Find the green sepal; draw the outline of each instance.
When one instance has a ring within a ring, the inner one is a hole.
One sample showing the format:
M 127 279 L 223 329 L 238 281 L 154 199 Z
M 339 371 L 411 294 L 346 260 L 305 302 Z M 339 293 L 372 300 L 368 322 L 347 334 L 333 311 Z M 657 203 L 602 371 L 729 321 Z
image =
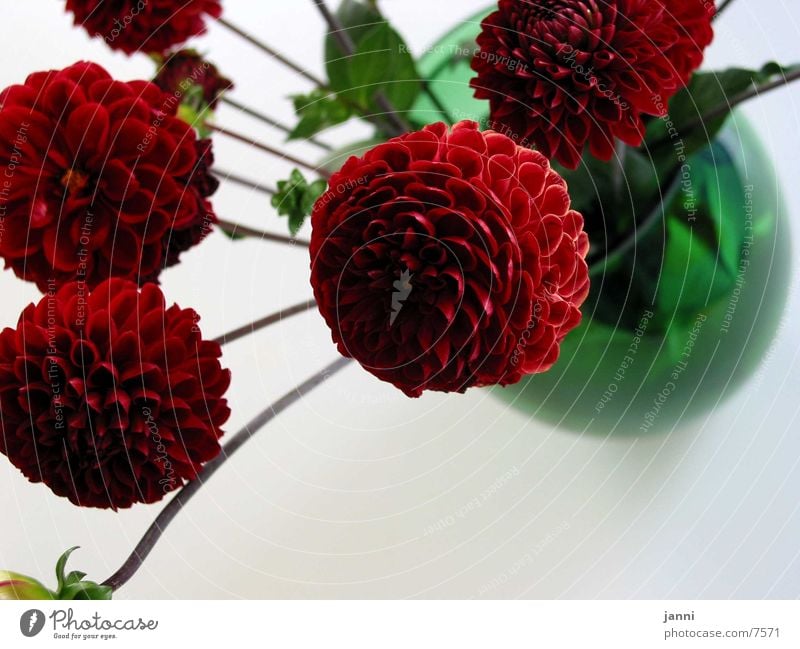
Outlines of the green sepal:
M 288 180 L 278 181 L 277 186 L 277 192 L 272 198 L 272 206 L 276 208 L 280 216 L 287 216 L 291 235 L 295 236 L 302 226 L 306 218 L 310 215 L 314 205 L 327 188 L 327 181 L 319 179 L 310 184 L 298 169 L 294 169 Z
M 346 104 L 334 94 L 324 90 L 318 89 L 306 95 L 295 95 L 291 97 L 294 104 L 295 111 L 300 120 L 288 136 L 289 140 L 303 139 L 312 137 L 321 131 L 347 121 L 353 114 L 353 108 Z

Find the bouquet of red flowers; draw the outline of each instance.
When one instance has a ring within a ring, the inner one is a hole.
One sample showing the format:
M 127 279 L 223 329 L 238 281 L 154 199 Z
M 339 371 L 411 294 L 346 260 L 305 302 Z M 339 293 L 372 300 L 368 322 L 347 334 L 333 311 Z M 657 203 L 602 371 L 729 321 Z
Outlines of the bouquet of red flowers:
M 739 103 L 800 78 L 800 67 L 769 63 L 757 70 L 699 71 L 718 16 L 730 1 L 696 0 L 500 0 L 417 60 L 374 1 L 344 0 L 335 12 L 322 0 L 312 2 L 327 23 L 325 80 L 226 19 L 219 0 L 120 2 L 66 0 L 76 25 L 125 55 L 148 54 L 157 66 L 151 80 L 121 81 L 97 64 L 81 61 L 56 70 L 35 72 L 0 92 L 0 256 L 19 279 L 35 283 L 43 297 L 22 312 L 15 327 L 0 331 L 0 450 L 28 479 L 81 507 L 120 509 L 174 495 L 121 569 L 101 585 L 64 570 L 69 551 L 59 560 L 57 591 L 21 575 L 0 573 L 0 598 L 107 598 L 133 575 L 171 519 L 206 480 L 259 428 L 351 361 L 414 399 L 429 391 L 461 393 L 482 386 L 569 427 L 650 430 L 668 420 L 667 405 L 686 408 L 711 365 L 735 384 L 745 373 L 741 349 L 758 359 L 775 328 L 748 305 L 773 289 L 758 272 L 759 252 L 776 230 L 776 211 L 758 206 L 742 216 L 740 207 L 765 180 L 743 170 L 744 157 L 763 175 L 769 168 L 743 127 L 731 128 L 729 118 Z M 248 236 L 307 249 L 312 298 L 211 340 L 203 334 L 195 310 L 176 306 L 158 279 L 217 228 L 235 240 Z M 223 345 L 313 308 L 319 309 L 341 358 L 264 410 L 239 432 L 227 437 L 229 371 L 221 361 Z M 186 41 L 202 34 L 212 20 L 314 85 L 312 91 L 292 97 L 297 123 L 286 124 L 232 97 L 233 81 Z M 218 217 L 211 200 L 220 183 L 239 183 L 271 196 L 272 205 L 288 222 L 288 235 L 264 232 Z M 287 179 L 251 179 L 215 168 L 213 143 L 218 137 L 239 140 L 298 167 Z M 214 115 L 219 104 L 229 106 L 320 150 L 320 162 L 304 160 L 221 125 Z M 369 123 L 374 135 L 341 153 L 325 142 L 326 131 L 353 119 Z M 745 289 L 742 268 L 755 268 Z M 296 236 L 310 226 L 310 241 Z

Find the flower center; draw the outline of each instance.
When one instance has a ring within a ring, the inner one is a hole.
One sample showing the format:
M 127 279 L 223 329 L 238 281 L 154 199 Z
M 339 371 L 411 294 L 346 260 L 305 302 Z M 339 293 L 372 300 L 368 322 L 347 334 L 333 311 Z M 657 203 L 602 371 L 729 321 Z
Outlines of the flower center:
M 535 20 L 544 20 L 554 18 L 559 13 L 576 4 L 575 2 L 570 2 L 563 0 L 534 0 L 527 4 L 528 15 Z
M 72 197 L 78 194 L 85 189 L 89 181 L 88 175 L 75 169 L 68 169 L 61 179 L 61 184 L 66 190 L 69 196 Z

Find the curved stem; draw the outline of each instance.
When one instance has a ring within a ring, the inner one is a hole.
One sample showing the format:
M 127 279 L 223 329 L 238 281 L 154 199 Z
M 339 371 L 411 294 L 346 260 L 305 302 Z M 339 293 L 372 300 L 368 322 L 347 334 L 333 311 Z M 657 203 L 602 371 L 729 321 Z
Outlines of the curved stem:
M 454 125 L 456 120 L 455 120 L 441 100 L 432 89 L 429 82 L 425 79 L 421 80 L 422 86 L 422 90 L 432 103 L 436 109 L 444 118 L 448 125 Z
M 295 388 L 256 416 L 224 445 L 220 454 L 201 469 L 195 479 L 189 482 L 179 490 L 171 501 L 165 506 L 145 533 L 128 558 L 118 570 L 102 584 L 116 591 L 130 580 L 141 566 L 170 523 L 190 500 L 214 474 L 237 451 L 261 428 L 308 393 L 349 364 L 349 359 L 340 358 L 319 373 Z
M 659 198 L 658 202 L 643 221 L 635 225 L 633 231 L 627 237 L 614 247 L 605 251 L 601 257 L 595 260 L 589 260 L 589 276 L 595 276 L 635 249 L 640 240 L 647 236 L 657 224 L 663 220 L 666 214 L 666 207 L 670 203 L 680 187 L 677 176 L 668 184 L 669 189 Z
M 215 165 L 212 174 L 222 181 L 228 181 L 271 196 L 277 193 L 275 189 L 255 182 L 233 173 L 219 168 Z
M 753 83 L 750 88 L 735 95 L 725 102 L 715 107 L 706 113 L 688 122 L 682 129 L 688 133 L 724 117 L 730 113 L 739 105 L 751 99 L 787 85 L 800 79 L 800 66 L 781 77 L 770 82 L 759 85 Z M 669 143 L 671 139 L 667 136 L 656 140 L 650 144 L 650 149 L 654 150 Z
M 287 236 L 270 233 L 255 229 L 222 219 L 217 220 L 217 226 L 229 234 L 236 236 L 237 235 L 262 239 L 262 240 L 300 246 L 306 248 L 311 244 L 307 241 Z
M 214 341 L 222 345 L 236 341 L 248 335 L 289 318 L 295 315 L 303 313 L 315 307 L 317 303 L 313 300 L 309 300 L 272 314 L 248 324 L 215 338 Z
M 288 67 L 311 82 L 320 87 L 325 87 L 326 83 L 314 75 L 261 41 L 230 22 L 223 18 L 219 18 L 217 22 L 253 45 L 260 49 L 279 62 Z
M 641 238 L 651 231 L 654 226 L 663 218 L 663 210 L 655 209 L 650 214 L 642 223 L 635 227 L 634 231 L 624 240 L 614 248 L 610 250 L 602 257 L 591 263 L 589 267 L 589 271 L 590 277 L 596 275 L 618 259 L 623 257 L 634 248 Z
M 326 170 L 289 154 L 287 154 L 275 148 L 223 127 L 208 123 L 204 125 L 211 130 L 236 140 L 254 147 L 260 150 L 304 168 L 320 175 L 329 180 L 331 174 Z
M 292 128 L 241 103 L 225 95 L 220 98 L 222 102 L 262 122 L 287 134 L 292 134 Z M 329 151 L 334 150 L 331 146 L 313 137 L 304 138 L 309 142 L 324 150 Z
M 687 127 L 690 130 L 703 125 L 714 121 L 724 116 L 733 110 L 738 105 L 750 99 L 782 87 L 800 79 L 800 67 L 779 78 L 767 83 L 759 85 L 753 84 L 752 87 L 733 96 L 729 101 L 719 105 L 704 115 L 689 123 Z

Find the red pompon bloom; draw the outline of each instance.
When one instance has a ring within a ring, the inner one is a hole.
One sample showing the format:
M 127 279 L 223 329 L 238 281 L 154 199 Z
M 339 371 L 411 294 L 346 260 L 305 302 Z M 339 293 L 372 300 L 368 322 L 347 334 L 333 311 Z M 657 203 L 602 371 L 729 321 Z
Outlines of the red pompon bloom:
M 7 328 L 0 333 L 0 449 L 31 482 L 44 482 L 53 492 L 81 506 L 118 509 L 140 502 L 152 503 L 196 476 L 203 464 L 219 455 L 221 428 L 230 415 L 225 395 L 231 374 L 220 366 L 221 345 L 202 339 L 195 311 L 174 306 L 167 308 L 160 288 L 149 283 L 140 290 L 129 280 L 112 279 L 87 294 L 79 281 L 67 284 L 24 309 L 16 329 Z
M 191 87 L 199 87 L 202 92 L 202 102 L 211 109 L 215 109 L 221 95 L 225 92 L 233 88 L 233 83 L 219 72 L 216 66 L 207 61 L 195 50 L 185 49 L 167 55 L 164 61 L 160 65 L 156 76 L 153 81 L 159 88 L 168 93 L 180 93 L 185 96 Z
M 128 54 L 139 52 L 161 54 L 175 46 L 183 43 L 192 37 L 205 33 L 207 17 L 218 18 L 223 14 L 220 0 L 104 0 L 67 0 L 66 9 L 74 14 L 74 23 L 83 27 L 91 36 L 101 38 L 114 50 L 120 50 Z
M 59 284 L 78 278 L 91 287 L 110 277 L 123 277 L 141 282 L 155 281 L 163 268 L 177 262 L 181 252 L 200 241 L 218 221 L 207 198 L 215 191 L 218 182 L 208 173 L 212 158 L 210 141 L 198 141 L 193 129 L 175 116 L 179 100 L 146 81 L 119 82 L 96 64 L 81 62 L 59 71 L 30 74 L 24 85 L 13 85 L 0 93 L 0 175 L 6 180 L 0 192 L 0 214 L 3 226 L 0 236 L 0 254 L 19 277 L 35 282 L 44 293 L 53 281 Z
M 375 147 L 360 158 L 352 157 L 330 180 L 329 190 L 317 201 L 312 214 L 311 281 L 319 308 L 342 355 L 354 358 L 370 372 L 416 398 L 425 390 L 464 392 L 468 387 L 515 383 L 525 375 L 547 371 L 558 359 L 560 342 L 581 320 L 580 308 L 590 289 L 585 257 L 589 246 L 581 215 L 571 209 L 566 184 L 540 153 L 520 147 L 500 132 L 481 132 L 475 122 L 460 122 L 450 131 L 441 122 Z
M 478 75 L 471 83 L 477 98 L 490 100 L 492 125 L 526 146 L 535 145 L 545 156 L 575 169 L 587 144 L 593 156 L 606 161 L 614 155 L 615 137 L 632 146 L 640 146 L 645 134 L 643 115 L 665 115 L 669 98 L 688 83 L 692 73 L 702 63 L 704 50 L 713 40 L 711 21 L 715 11 L 713 3 L 689 0 L 499 0 L 498 9 L 484 19 L 472 67 Z

